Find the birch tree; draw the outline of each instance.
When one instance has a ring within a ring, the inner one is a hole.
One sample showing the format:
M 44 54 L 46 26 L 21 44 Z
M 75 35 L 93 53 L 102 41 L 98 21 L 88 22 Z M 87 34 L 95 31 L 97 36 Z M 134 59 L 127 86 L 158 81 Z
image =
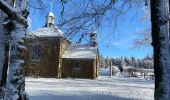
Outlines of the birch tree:
M 26 33 L 27 23 L 28 10 L 27 7 L 27 0 L 0 0 L 0 8 L 2 12 L 0 13 L 3 15 L 1 19 L 1 28 L 5 30 L 1 30 L 1 36 L 6 40 L 1 42 L 4 46 L 1 47 L 2 51 L 4 51 L 3 57 L 5 58 L 2 63 L 3 63 L 3 69 L 2 73 L 4 80 L 1 80 L 1 94 L 0 99 L 11 100 L 24 100 L 27 98 L 25 92 L 25 81 L 23 69 L 24 69 L 23 66 L 24 60 L 23 51 L 25 48 L 23 45 L 23 38 Z M 7 61 L 5 60 L 7 57 Z

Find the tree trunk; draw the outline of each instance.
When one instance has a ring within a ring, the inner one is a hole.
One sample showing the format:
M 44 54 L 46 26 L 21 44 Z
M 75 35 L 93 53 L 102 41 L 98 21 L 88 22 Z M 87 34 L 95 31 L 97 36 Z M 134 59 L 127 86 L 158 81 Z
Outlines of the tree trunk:
M 5 91 L 4 91 L 5 89 L 7 76 L 7 72 L 9 64 L 8 65 L 9 55 L 9 30 L 10 32 L 9 27 L 11 25 L 7 25 L 7 22 L 6 24 L 8 17 L 5 13 L 4 14 L 1 10 L 0 15 L 1 19 L 0 20 L 0 30 L 1 28 L 0 33 L 1 33 L 0 36 L 1 40 L 0 38 L 0 51 L 1 49 L 0 54 L 0 58 L 1 56 L 0 63 L 1 61 L 0 66 L 0 71 L 1 69 L 0 76 L 0 80 L 1 78 L 0 85 L 0 98 L 1 100 L 4 96 Z
M 8 80 L 5 82 L 6 81 L 1 82 L 6 85 L 5 90 L 5 94 L 4 99 L 7 100 L 25 100 L 27 99 L 25 91 L 25 84 L 24 67 L 23 68 L 24 62 L 24 58 L 23 51 L 25 48 L 23 44 L 24 40 L 23 39 L 26 33 L 27 23 L 26 17 L 27 19 L 28 13 L 27 4 L 27 0 L 17 0 L 16 4 L 13 3 L 13 0 L 9 0 L 3 1 L 5 0 L 0 0 L 0 9 L 7 15 L 6 19 L 3 23 L 6 30 L 4 33 L 9 33 L 7 34 L 11 37 L 7 39 L 9 40 L 8 44 L 4 47 L 6 52 L 5 51 L 5 56 L 3 70 L 4 68 L 3 73 L 8 73 L 7 76 L 3 74 L 3 80 Z M 8 56 L 9 54 L 10 56 L 10 57 Z M 14 6 L 15 4 L 15 8 Z M 8 50 L 8 54 L 7 52 Z M 9 65 L 9 69 L 8 67 Z
M 4 67 L 5 61 L 4 63 L 5 58 L 4 60 L 5 56 L 5 44 L 4 46 L 5 42 L 5 39 L 4 41 L 5 35 L 5 31 L 2 23 L 3 23 L 6 17 L 4 13 L 3 14 L 1 10 L 0 12 L 0 39 L 1 37 L 0 42 L 0 100 L 3 99 L 4 93 L 4 82 L 5 84 L 4 75 L 5 75 L 3 69 L 4 71 Z
M 151 15 L 152 33 L 152 38 L 153 42 L 152 43 L 154 50 L 154 64 L 155 82 L 155 92 L 154 94 L 155 100 L 170 100 L 170 86 L 169 82 L 170 78 L 169 76 L 170 72 L 170 60 L 169 43 L 169 6 L 169 0 L 151 0 Z
M 4 72 L 2 74 L 1 87 L 4 87 L 6 85 L 7 73 L 8 68 L 9 54 L 9 45 L 6 44 L 4 50 L 5 48 L 4 53 L 4 60 L 2 72 Z
M 17 100 L 18 98 L 22 100 L 26 97 L 24 97 L 25 93 L 25 77 L 23 69 L 24 71 L 23 63 L 24 65 L 24 60 L 23 49 L 25 49 L 23 45 L 22 46 L 23 41 L 22 39 L 24 36 L 26 31 L 25 30 L 26 30 L 26 26 L 18 23 L 14 21 L 13 20 L 13 24 L 15 25 L 15 30 L 11 31 L 11 33 L 13 41 L 11 41 L 11 48 L 10 63 L 9 63 L 10 65 L 8 71 L 8 75 L 6 87 L 6 97 L 4 98 L 8 99 L 12 99 Z M 22 28 L 23 30 L 21 30 Z

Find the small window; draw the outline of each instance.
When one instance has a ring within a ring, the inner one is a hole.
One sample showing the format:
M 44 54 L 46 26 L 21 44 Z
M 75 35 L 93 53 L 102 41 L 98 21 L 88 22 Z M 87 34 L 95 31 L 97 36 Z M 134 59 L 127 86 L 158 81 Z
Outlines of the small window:
M 74 69 L 80 69 L 80 64 L 78 63 L 76 63 Z
M 32 59 L 35 60 L 40 60 L 41 53 L 40 49 L 40 45 L 35 45 L 33 46 Z

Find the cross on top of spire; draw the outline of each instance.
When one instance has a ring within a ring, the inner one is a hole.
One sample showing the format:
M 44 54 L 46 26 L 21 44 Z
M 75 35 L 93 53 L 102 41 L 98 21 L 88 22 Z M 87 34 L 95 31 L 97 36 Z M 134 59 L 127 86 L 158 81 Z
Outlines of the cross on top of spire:
M 50 3 L 50 8 L 51 6 L 50 12 L 52 12 L 53 5 L 52 4 L 52 0 Z

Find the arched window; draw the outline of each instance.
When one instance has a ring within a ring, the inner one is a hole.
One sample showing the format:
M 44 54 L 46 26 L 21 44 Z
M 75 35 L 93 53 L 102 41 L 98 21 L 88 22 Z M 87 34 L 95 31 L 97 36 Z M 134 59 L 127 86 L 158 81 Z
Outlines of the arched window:
M 32 56 L 32 60 L 38 60 L 39 62 L 41 54 L 40 45 L 34 45 L 33 47 Z

